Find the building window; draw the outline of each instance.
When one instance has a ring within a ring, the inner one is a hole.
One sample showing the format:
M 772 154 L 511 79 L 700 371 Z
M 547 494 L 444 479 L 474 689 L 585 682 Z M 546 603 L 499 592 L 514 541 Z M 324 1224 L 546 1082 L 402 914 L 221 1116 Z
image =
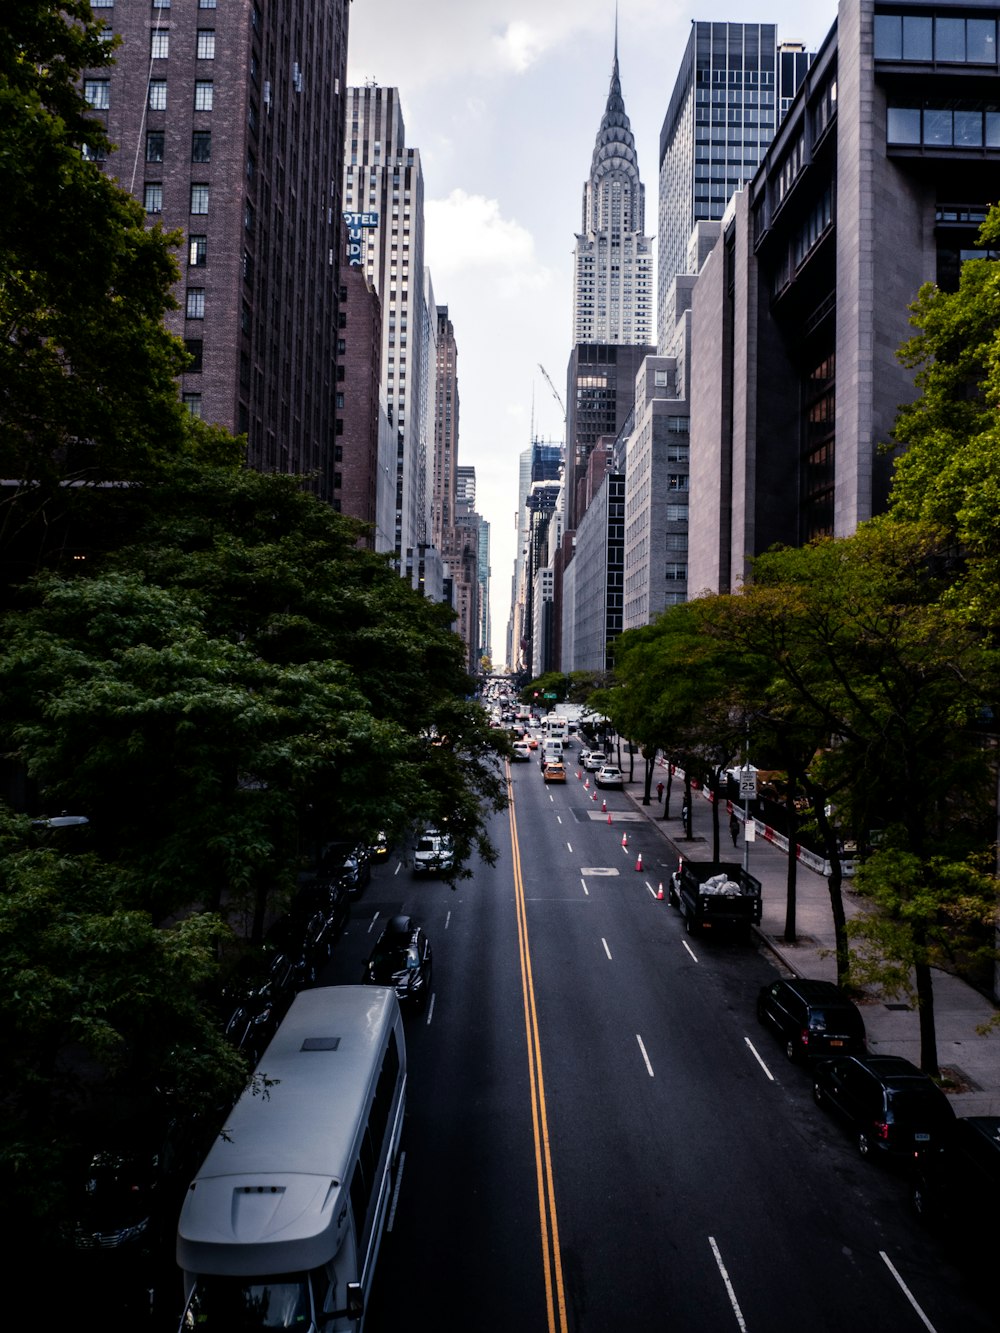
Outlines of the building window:
M 190 235 L 189 240 L 189 266 L 196 267 L 207 266 L 207 237 L 203 235 Z
M 162 212 L 163 196 L 162 183 L 146 183 L 144 187 L 144 209 L 147 214 L 158 214 Z
M 255 219 L 255 211 L 254 206 L 251 201 L 245 199 L 244 210 L 244 228 L 248 233 L 252 233 L 254 229 Z
M 169 9 L 171 6 L 171 0 L 152 0 L 152 7 L 155 9 Z
M 191 416 L 200 418 L 202 414 L 202 397 L 201 393 L 193 392 L 186 392 L 182 394 L 182 400 L 183 404 Z
M 164 156 L 165 135 L 163 131 L 147 131 L 145 161 L 155 163 L 163 162 Z
M 191 214 L 206 215 L 209 210 L 209 186 L 205 184 L 191 184 L 190 209 Z
M 194 131 L 192 137 L 192 148 L 191 161 L 197 163 L 208 163 L 211 159 L 211 131 Z
M 199 80 L 195 82 L 194 99 L 194 110 L 199 111 L 213 111 L 214 87 L 212 80 Z
M 81 147 L 81 154 L 84 160 L 94 162 L 104 162 L 107 158 L 107 150 L 103 145 L 99 146 L 94 146 L 84 143 Z
M 188 288 L 186 295 L 186 318 L 191 319 L 204 319 L 205 311 L 205 288 Z
M 166 80 L 150 79 L 148 87 L 148 106 L 150 110 L 159 111 L 167 110 L 167 85 Z
M 196 55 L 198 59 L 212 60 L 215 56 L 215 30 L 205 29 L 198 29 L 197 34 Z
M 201 373 L 203 368 L 203 339 L 185 339 L 185 349 L 191 359 L 184 373 L 189 374 Z
M 114 0 L 91 0 L 91 8 L 109 8 L 113 7 Z
M 150 33 L 151 39 L 150 55 L 152 59 L 164 59 L 168 57 L 169 53 L 169 30 L 163 29 L 155 29 Z
M 105 79 L 89 79 L 84 81 L 84 96 L 87 103 L 96 110 L 107 110 L 110 106 L 110 81 Z
M 216 9 L 216 0 L 199 0 L 199 9 L 206 10 L 212 10 Z

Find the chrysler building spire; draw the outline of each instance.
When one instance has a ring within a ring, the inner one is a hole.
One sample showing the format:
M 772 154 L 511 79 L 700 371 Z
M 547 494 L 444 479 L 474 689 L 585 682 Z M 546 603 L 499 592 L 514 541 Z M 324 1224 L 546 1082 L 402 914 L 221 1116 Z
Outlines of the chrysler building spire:
M 652 253 L 651 239 L 643 235 L 645 198 L 639 173 L 635 144 L 621 91 L 616 10 L 613 65 L 606 107 L 596 138 L 589 177 L 583 188 L 582 231 L 576 236 L 573 329 L 574 343 L 653 344 Z

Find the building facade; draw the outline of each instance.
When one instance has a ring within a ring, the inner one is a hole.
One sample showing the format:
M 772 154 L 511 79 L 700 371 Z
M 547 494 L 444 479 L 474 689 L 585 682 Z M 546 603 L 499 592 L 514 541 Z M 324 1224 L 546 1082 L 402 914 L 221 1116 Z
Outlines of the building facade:
M 691 523 L 691 590 L 734 590 L 746 576 L 748 559 L 776 542 L 795 545 L 823 535 L 845 536 L 886 505 L 892 467 L 892 431 L 897 408 L 916 393 L 912 375 L 895 353 L 912 332 L 907 310 L 924 281 L 955 286 L 961 260 L 975 254 L 977 228 L 995 196 L 1000 153 L 997 46 L 1000 4 L 977 2 L 840 0 L 839 13 L 752 184 L 734 202 L 694 291 L 692 330 Z
M 583 191 L 581 232 L 576 236 L 574 262 L 573 343 L 626 344 L 649 344 L 653 339 L 654 301 L 652 240 L 644 234 L 645 194 L 640 178 L 634 140 L 621 91 L 616 37 L 612 77 L 605 111 L 596 139 L 589 176 Z
M 731 195 L 752 178 L 775 131 L 778 96 L 777 28 L 775 24 L 694 21 L 661 130 L 659 145 L 657 307 L 658 337 L 662 353 L 665 333 L 672 328 L 666 313 L 669 289 L 678 274 L 685 272 L 689 239 L 697 221 L 721 218 Z
M 122 42 L 113 68 L 84 76 L 84 95 L 117 147 L 105 167 L 144 206 L 148 220 L 183 234 L 177 311 L 167 314 L 167 325 L 184 340 L 191 359 L 181 381 L 181 396 L 191 412 L 247 438 L 247 461 L 256 469 L 304 474 L 317 495 L 338 502 L 336 446 L 337 341 L 341 254 L 339 230 L 349 0 L 324 0 L 308 8 L 229 0 L 224 11 L 211 0 L 154 0 L 152 6 L 96 0 L 92 9 Z
M 343 161 L 343 205 L 348 233 L 348 261 L 362 267 L 382 303 L 382 388 L 389 420 L 395 435 L 393 555 L 400 574 L 419 587 L 431 542 L 429 513 L 428 444 L 432 397 L 436 317 L 427 310 L 427 277 L 424 264 L 423 177 L 419 151 L 407 145 L 398 89 L 370 86 L 348 88 Z

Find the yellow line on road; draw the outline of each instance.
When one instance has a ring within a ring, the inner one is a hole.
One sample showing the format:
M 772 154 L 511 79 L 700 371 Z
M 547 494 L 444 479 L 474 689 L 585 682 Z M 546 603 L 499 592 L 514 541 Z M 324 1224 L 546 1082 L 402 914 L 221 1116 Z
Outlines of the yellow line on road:
M 510 769 L 507 765 L 508 802 L 523 1000 L 528 1052 L 539 1210 L 546 1300 L 548 1333 L 568 1333 L 566 1307 L 543 1079 L 541 1049 L 532 975 L 524 889 Z

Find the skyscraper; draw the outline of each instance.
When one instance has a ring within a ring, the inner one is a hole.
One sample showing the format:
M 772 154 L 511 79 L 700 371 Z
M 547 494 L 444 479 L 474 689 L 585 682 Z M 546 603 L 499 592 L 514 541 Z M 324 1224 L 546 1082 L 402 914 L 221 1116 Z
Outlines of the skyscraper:
M 775 131 L 777 108 L 777 30 L 774 24 L 694 21 L 660 135 L 657 298 L 658 333 L 661 352 L 675 322 L 666 315 L 671 285 L 677 275 L 685 272 L 689 240 L 696 220 L 720 220 L 732 194 L 752 178 Z
M 348 88 L 344 169 L 344 209 L 349 238 L 349 261 L 362 266 L 382 301 L 382 380 L 387 409 L 396 438 L 394 553 L 401 574 L 416 579 L 423 549 L 429 540 L 429 487 L 427 475 L 428 403 L 433 401 L 433 340 L 437 329 L 436 311 L 431 319 L 426 306 L 424 261 L 423 180 L 419 151 L 407 146 L 398 89 L 370 86 Z
M 640 180 L 635 145 L 621 91 L 616 36 L 612 76 L 606 107 L 596 139 L 589 177 L 584 186 L 581 231 L 576 238 L 574 266 L 573 343 L 650 344 L 653 332 L 652 239 L 644 235 L 644 188 Z
M 149 221 L 183 233 L 177 311 L 167 315 L 168 326 L 184 339 L 192 360 L 180 382 L 183 400 L 193 414 L 247 436 L 247 461 L 260 470 L 309 474 L 316 494 L 335 502 L 335 389 L 340 257 L 340 183 L 349 2 L 337 0 L 318 6 L 265 5 L 255 0 L 231 0 L 224 10 L 212 0 L 154 0 L 148 5 L 92 0 L 110 33 L 121 38 L 113 68 L 84 75 L 84 95 L 118 149 L 104 166 L 144 206 Z

